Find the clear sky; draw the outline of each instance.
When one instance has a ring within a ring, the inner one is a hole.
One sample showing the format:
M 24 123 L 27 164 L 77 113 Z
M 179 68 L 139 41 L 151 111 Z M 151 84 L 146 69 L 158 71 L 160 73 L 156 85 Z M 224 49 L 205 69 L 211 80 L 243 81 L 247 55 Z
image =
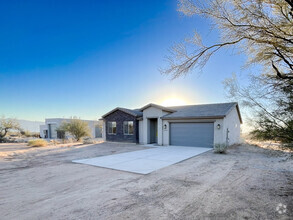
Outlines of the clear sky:
M 177 11 L 177 0 L 138 0 L 76 1 L 30 0 L 12 1 L 0 1 L 0 25 L 1 29 L 0 42 L 0 115 L 30 120 L 43 120 L 50 117 L 66 117 L 75 116 L 85 119 L 97 119 L 105 113 L 116 107 L 136 108 L 141 107 L 151 102 L 161 104 L 167 99 L 181 99 L 188 104 L 226 102 L 222 81 L 233 73 L 239 73 L 245 57 L 237 55 L 231 50 L 223 50 L 211 59 L 200 75 L 196 69 L 191 75 L 171 81 L 170 77 L 160 74 L 158 68 L 166 66 L 165 57 L 173 44 L 181 42 L 196 29 L 202 34 L 205 43 L 210 44 L 216 41 L 218 37 L 205 20 L 195 17 L 185 17 Z

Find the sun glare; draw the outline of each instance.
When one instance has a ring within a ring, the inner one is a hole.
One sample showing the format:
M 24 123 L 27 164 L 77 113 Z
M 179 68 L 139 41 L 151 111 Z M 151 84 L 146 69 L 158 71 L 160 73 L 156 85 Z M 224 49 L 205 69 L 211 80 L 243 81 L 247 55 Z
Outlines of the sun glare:
M 164 100 L 161 104 L 161 105 L 166 106 L 176 106 L 185 105 L 187 104 L 184 100 L 175 98 L 171 98 Z

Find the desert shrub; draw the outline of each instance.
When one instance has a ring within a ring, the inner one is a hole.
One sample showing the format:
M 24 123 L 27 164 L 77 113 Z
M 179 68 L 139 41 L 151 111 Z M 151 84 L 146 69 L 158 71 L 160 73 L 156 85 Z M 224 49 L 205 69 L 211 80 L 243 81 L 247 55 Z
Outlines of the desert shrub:
M 62 143 L 64 144 L 73 143 L 76 141 L 72 138 L 65 138 L 67 139 L 62 139 Z
M 227 147 L 228 146 L 224 143 L 218 143 L 214 145 L 214 151 L 215 153 L 219 153 L 223 154 L 226 153 Z
M 36 139 L 32 140 L 29 140 L 28 142 L 28 146 L 35 147 L 43 147 L 48 145 L 48 142 L 46 140 L 40 139 Z
M 21 135 L 22 135 L 26 137 L 32 137 L 32 133 L 30 131 L 26 130 L 22 130 L 20 131 Z
M 89 138 L 84 138 L 83 140 L 83 144 L 94 144 L 95 142 L 93 139 Z
M 40 133 L 38 132 L 32 132 L 31 135 L 31 137 L 39 138 L 40 137 Z
M 61 126 L 57 129 L 67 132 L 68 132 L 78 141 L 80 141 L 82 137 L 90 136 L 90 131 L 87 123 L 81 120 L 77 119 L 73 119 L 69 122 L 63 122 Z

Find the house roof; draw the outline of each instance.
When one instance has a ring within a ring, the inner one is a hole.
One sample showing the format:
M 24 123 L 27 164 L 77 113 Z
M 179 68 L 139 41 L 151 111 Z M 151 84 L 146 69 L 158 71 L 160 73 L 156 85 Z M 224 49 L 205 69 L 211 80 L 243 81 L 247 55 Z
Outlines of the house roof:
M 114 109 L 102 116 L 102 118 L 103 118 L 116 111 L 119 110 L 128 114 L 135 116 L 135 117 L 139 117 L 143 115 L 143 114 L 140 110 L 136 109 L 130 109 L 118 107 Z
M 153 107 L 158 108 L 165 111 L 169 112 L 173 112 L 177 111 L 168 107 L 163 106 L 152 103 L 149 104 L 139 109 L 141 111 L 142 111 L 150 107 Z
M 232 103 L 224 103 L 208 104 L 192 105 L 180 106 L 168 107 L 171 109 L 175 110 L 175 112 L 166 115 L 162 117 L 162 119 L 166 119 L 195 118 L 222 118 L 226 116 L 233 108 L 234 107 L 236 107 L 240 121 L 242 124 L 242 119 L 240 113 L 238 105 L 238 103 L 234 102 L 230 102 Z
M 242 123 L 242 120 L 238 104 L 237 102 L 232 102 L 230 103 L 224 103 L 208 104 L 190 105 L 180 106 L 166 107 L 158 105 L 151 103 L 139 109 L 130 109 L 118 107 L 114 109 L 102 116 L 103 119 L 110 114 L 118 110 L 122 111 L 133 116 L 138 117 L 138 119 L 142 119 L 143 113 L 142 111 L 150 107 L 159 108 L 170 113 L 160 118 L 165 119 L 182 119 L 186 118 L 190 119 L 213 118 L 224 118 L 235 106 L 241 123 Z

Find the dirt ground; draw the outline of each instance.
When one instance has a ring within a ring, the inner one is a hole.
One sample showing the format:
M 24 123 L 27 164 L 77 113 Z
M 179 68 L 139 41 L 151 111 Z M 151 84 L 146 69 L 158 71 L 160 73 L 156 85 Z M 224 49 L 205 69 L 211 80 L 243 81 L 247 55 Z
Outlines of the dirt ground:
M 94 157 L 111 154 L 144 149 L 142 146 L 129 144 L 100 143 L 95 145 L 78 145 L 70 147 L 58 147 L 30 148 L 22 144 L 0 144 L 0 207 L 1 219 L 128 219 L 287 219 L 293 219 L 293 162 L 288 153 L 265 149 L 245 144 L 230 148 L 226 155 L 216 154 L 210 151 L 179 163 L 159 170 L 147 175 L 143 175 L 72 163 L 70 160 Z M 281 214 L 275 210 L 280 203 Z

